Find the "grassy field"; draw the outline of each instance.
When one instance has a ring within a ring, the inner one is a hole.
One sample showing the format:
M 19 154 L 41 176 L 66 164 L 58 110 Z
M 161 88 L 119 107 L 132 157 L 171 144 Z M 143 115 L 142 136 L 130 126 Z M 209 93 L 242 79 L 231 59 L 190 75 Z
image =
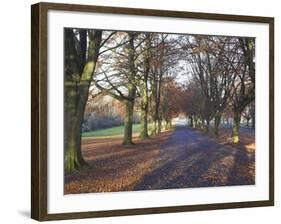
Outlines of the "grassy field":
M 84 132 L 82 133 L 82 137 L 110 137 L 119 136 L 123 136 L 124 130 L 124 125 L 123 125 L 121 126 L 120 126 L 104 129 L 93 131 L 88 132 Z M 141 125 L 139 124 L 133 124 L 133 134 L 139 134 L 141 130 Z M 150 136 L 152 129 L 153 125 L 154 124 L 150 123 L 148 125 L 148 133 Z M 163 124 L 162 126 L 162 130 L 164 130 L 165 125 Z
M 114 136 L 123 135 L 124 130 L 124 126 L 119 126 L 115 127 L 104 129 L 88 132 L 86 132 L 82 133 L 82 137 L 99 137 Z M 133 133 L 139 133 L 140 131 L 140 124 L 134 124 L 133 127 Z

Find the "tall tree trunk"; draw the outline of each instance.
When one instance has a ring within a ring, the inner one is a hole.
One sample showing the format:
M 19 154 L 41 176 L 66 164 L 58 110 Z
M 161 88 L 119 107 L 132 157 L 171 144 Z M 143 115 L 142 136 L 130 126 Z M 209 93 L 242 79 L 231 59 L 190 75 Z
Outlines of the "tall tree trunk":
M 194 122 L 194 128 L 198 128 L 198 117 L 195 115 L 193 120 L 194 120 L 193 124 Z
M 162 125 L 162 119 L 160 115 L 159 116 L 157 122 L 157 134 L 160 134 L 161 133 Z
M 65 86 L 64 119 L 65 127 L 64 134 L 65 132 L 64 143 L 65 158 L 64 165 L 66 170 L 71 171 L 75 169 L 80 169 L 82 165 L 86 165 L 81 152 L 81 135 L 83 118 L 90 85 L 94 73 L 95 67 L 98 57 L 101 41 L 102 31 L 93 31 L 89 32 L 89 37 L 88 56 L 86 61 L 85 58 L 85 51 L 80 55 L 78 55 L 75 49 L 75 44 L 72 31 L 68 30 L 65 31 L 65 64 L 66 68 L 65 75 Z M 86 49 L 83 42 L 82 49 Z M 83 40 L 85 34 L 82 32 Z M 85 66 L 82 66 L 83 62 Z
M 193 119 L 193 115 L 191 115 L 190 117 L 189 115 L 190 123 L 190 127 L 193 128 L 194 126 Z
M 156 135 L 157 129 L 157 122 L 158 116 L 159 106 L 157 95 L 158 95 L 157 92 L 158 91 L 157 86 L 157 82 L 156 77 L 153 77 L 154 79 L 152 85 L 152 96 L 154 100 L 154 106 L 152 114 L 153 112 L 153 125 L 151 133 L 152 136 Z M 153 75 L 155 76 L 155 74 Z
M 156 135 L 157 125 L 157 119 L 153 119 L 153 121 L 151 133 L 152 136 Z
M 129 100 L 126 100 L 126 113 L 124 121 L 124 130 L 123 145 L 128 145 L 133 144 L 132 139 L 133 118 L 134 103 L 135 101 L 136 93 L 135 80 L 136 72 L 134 63 L 135 59 L 135 53 L 134 42 L 135 34 L 134 34 L 130 32 L 128 34 L 129 38 L 128 51 L 128 72 L 129 82 L 127 88 L 128 86 L 128 96 Z
M 162 119 L 162 112 L 163 108 L 160 108 L 161 99 L 162 89 L 161 87 L 162 83 L 162 79 L 163 73 L 161 69 L 160 70 L 159 79 L 157 85 L 158 83 L 157 92 L 157 105 L 158 103 L 157 108 L 157 134 L 160 134 L 161 133 Z
M 134 100 L 129 100 L 127 101 L 126 102 L 126 114 L 124 120 L 124 130 L 123 145 L 129 145 L 133 144 L 132 139 L 132 134 L 133 120 L 133 116 Z
M 147 138 L 149 137 L 148 132 L 148 100 L 147 96 L 148 95 L 144 96 L 142 101 L 141 104 L 141 127 L 140 138 L 145 139 L 143 138 Z
M 168 130 L 169 128 L 169 120 L 167 118 L 165 121 L 165 130 Z
M 237 110 L 234 110 L 233 113 L 233 124 L 232 137 L 232 141 L 235 145 L 236 144 L 239 142 L 239 131 L 240 127 L 241 115 L 241 111 Z
M 64 125 L 65 131 L 64 130 L 65 136 L 64 136 L 65 158 L 65 169 L 69 171 L 71 171 L 74 169 L 79 169 L 83 161 L 79 154 L 80 152 L 81 151 L 77 149 L 80 147 L 79 142 L 79 135 L 78 137 L 79 132 L 76 130 L 79 130 L 79 119 L 77 115 L 77 97 L 76 90 L 77 92 L 76 85 L 74 84 L 68 83 L 68 84 L 65 88 L 65 109 L 64 107 L 65 113 L 64 117 L 65 121 L 64 120 L 65 127 Z
M 143 81 L 140 86 L 142 94 L 141 107 L 141 127 L 140 138 L 144 139 L 149 137 L 148 132 L 148 105 L 149 101 L 148 94 L 148 78 L 150 70 L 150 61 L 151 55 L 150 51 L 151 45 L 150 34 L 147 34 L 147 38 L 145 42 L 146 52 L 145 51 L 144 68 L 144 74 Z
M 252 119 L 252 127 L 254 130 L 255 126 L 255 114 L 251 117 Z
M 215 122 L 214 129 L 214 133 L 216 137 L 219 137 L 219 128 L 221 120 L 221 113 L 219 112 L 217 112 L 215 116 Z

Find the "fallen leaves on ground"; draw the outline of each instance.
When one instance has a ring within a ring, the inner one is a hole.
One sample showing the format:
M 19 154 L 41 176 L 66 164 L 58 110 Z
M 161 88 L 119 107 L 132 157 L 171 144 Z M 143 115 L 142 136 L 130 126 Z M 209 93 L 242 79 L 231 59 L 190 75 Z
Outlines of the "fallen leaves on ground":
M 169 131 L 148 139 L 142 140 L 135 137 L 134 140 L 135 144 L 130 146 L 122 146 L 122 138 L 85 138 L 82 142 L 82 154 L 89 166 L 81 170 L 70 173 L 65 173 L 65 184 L 64 188 L 65 194 L 71 194 L 97 192 L 111 192 L 156 189 L 171 189 L 193 187 L 227 186 L 238 185 L 247 185 L 255 183 L 255 140 L 254 135 L 243 133 L 240 137 L 241 142 L 237 145 L 233 145 L 230 141 L 231 135 L 231 130 L 221 130 L 221 134 L 220 138 L 210 138 L 193 129 L 184 127 L 178 128 L 174 131 Z
M 169 136 L 172 132 L 165 132 L 158 136 L 143 140 L 134 138 L 134 145 L 130 146 L 122 146 L 122 138 L 108 138 L 104 139 L 100 138 L 99 139 L 89 138 L 83 140 L 82 145 L 82 152 L 84 158 L 88 164 L 88 167 L 82 170 L 71 172 L 73 173 L 66 173 L 65 178 L 64 194 L 68 194 L 97 192 L 112 192 L 130 190 L 143 178 L 143 176 L 150 172 L 157 167 L 157 160 L 160 146 Z

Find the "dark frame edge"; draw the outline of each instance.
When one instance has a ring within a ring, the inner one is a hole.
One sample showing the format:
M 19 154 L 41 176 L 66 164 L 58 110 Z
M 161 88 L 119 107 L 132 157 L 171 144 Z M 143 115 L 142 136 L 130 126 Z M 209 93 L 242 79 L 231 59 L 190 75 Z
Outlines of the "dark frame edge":
M 209 13 L 201 12 L 174 11 L 168 10 L 136 8 L 117 7 L 105 6 L 92 5 L 72 4 L 58 3 L 44 2 L 37 3 L 48 10 L 61 10 L 83 12 L 91 12 L 104 13 L 119 14 L 147 16 L 152 16 L 182 18 L 200 19 L 215 20 L 223 20 L 241 22 L 248 22 L 269 23 L 272 21 L 273 17 L 257 16 L 240 15 L 232 14 Z
M 45 18 L 47 10 L 43 8 L 41 3 L 31 5 L 31 58 L 32 56 L 31 65 L 31 218 L 40 221 L 44 220 L 47 216 L 47 112 L 47 69 L 47 50 L 47 19 Z
M 274 38 L 274 18 L 273 16 L 269 22 L 269 120 L 270 118 L 269 125 L 269 199 L 272 203 L 272 206 L 274 206 L 274 190 L 275 188 L 274 183 L 275 185 L 274 176 L 274 145 L 274 53 L 274 43 L 275 39 Z
M 35 4 L 31 6 L 31 58 L 31 124 L 31 218 L 41 221 L 105 217 L 133 215 L 155 214 L 194 211 L 256 207 L 274 206 L 274 18 L 270 17 L 245 16 L 190 12 L 143 9 L 84 5 L 55 3 L 50 3 L 45 2 Z M 180 206 L 119 210 L 95 211 L 68 213 L 48 214 L 47 207 L 47 10 L 65 10 L 70 11 L 93 12 L 157 16 L 191 18 L 215 20 L 240 21 L 245 22 L 256 22 L 269 24 L 269 75 L 269 87 L 270 91 L 269 96 L 269 107 L 270 121 L 269 134 L 270 146 L 269 158 L 270 162 L 269 173 L 269 200 L 244 202 L 224 203 L 198 205 Z
M 39 5 L 37 4 L 31 6 L 31 59 L 32 57 L 31 64 L 31 218 L 39 220 L 40 202 L 39 203 L 40 193 L 40 189 L 38 188 L 39 184 L 39 162 L 38 158 L 39 154 L 38 145 L 39 147 L 39 141 L 38 137 L 36 133 L 39 128 L 39 120 L 38 122 L 39 114 L 39 101 L 38 97 L 39 93 L 38 73 L 39 67 L 39 59 L 38 61 L 39 53 L 39 42 L 38 38 L 39 34 L 38 35 L 39 27 Z

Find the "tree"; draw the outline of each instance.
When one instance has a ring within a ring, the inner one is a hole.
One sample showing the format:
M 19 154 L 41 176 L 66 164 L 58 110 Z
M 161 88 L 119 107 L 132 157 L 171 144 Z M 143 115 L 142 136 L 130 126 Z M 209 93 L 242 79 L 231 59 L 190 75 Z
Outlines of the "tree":
M 151 62 L 151 54 L 152 46 L 151 42 L 152 36 L 150 33 L 146 33 L 144 37 L 145 38 L 144 42 L 144 46 L 141 50 L 142 58 L 141 64 L 143 68 L 142 72 L 140 73 L 141 75 L 139 78 L 139 85 L 141 97 L 141 107 L 140 105 L 141 111 L 141 125 L 140 138 L 144 139 L 149 137 L 148 132 L 148 118 L 149 98 L 149 77 Z
M 151 106 L 153 107 L 152 112 L 153 122 L 153 126 L 151 134 L 154 135 L 161 132 L 161 117 L 160 110 L 161 90 L 162 82 L 164 71 L 164 66 L 163 68 L 164 63 L 165 39 L 167 36 L 167 34 L 165 38 L 162 34 L 161 36 L 157 36 L 154 41 L 155 41 L 156 48 L 155 51 L 153 51 L 151 67 L 151 79 L 150 77 L 151 84 L 151 88 L 153 104 Z
M 211 97 L 214 114 L 214 133 L 217 138 L 219 135 L 219 126 L 221 122 L 222 113 L 226 108 L 229 103 L 232 85 L 235 79 L 235 74 L 232 70 L 230 64 L 229 66 L 229 61 L 235 60 L 235 54 L 233 57 L 233 51 L 236 46 L 232 44 L 233 38 L 225 37 L 209 37 L 208 40 L 209 46 L 207 59 L 209 73 L 210 75 Z
M 246 106 L 254 100 L 255 96 L 255 65 L 254 58 L 255 46 L 255 42 L 253 38 L 238 38 L 237 45 L 238 46 L 237 59 L 235 63 L 229 63 L 234 69 L 236 74 L 236 78 L 233 84 L 232 88 L 233 92 L 232 97 L 233 119 L 233 123 L 232 140 L 235 145 L 239 142 L 239 133 L 241 117 L 242 113 Z
M 244 118 L 245 120 L 246 118 L 246 125 L 248 128 L 249 124 L 250 120 L 251 120 L 251 115 L 250 108 L 248 105 L 244 110 L 242 114 L 242 115 Z
M 189 119 L 189 125 L 192 129 L 193 128 L 197 126 L 196 121 L 196 115 L 197 117 L 199 113 L 200 115 L 200 106 L 198 102 L 200 102 L 201 96 L 199 96 L 200 91 L 198 91 L 198 87 L 196 86 L 197 84 L 191 80 L 190 80 L 188 84 L 185 86 L 182 99 L 182 111 Z
M 213 91 L 213 87 L 212 66 L 208 46 L 206 45 L 207 41 L 205 37 L 199 36 L 194 36 L 188 37 L 186 39 L 187 43 L 184 47 L 185 52 L 186 50 L 188 63 L 190 64 L 190 68 L 192 72 L 194 82 L 197 82 L 199 87 L 198 91 L 200 91 L 202 96 L 199 102 L 201 104 L 200 109 L 200 114 L 204 121 L 206 122 L 205 130 L 207 134 L 209 131 L 210 122 L 213 116 L 213 101 L 212 97 Z
M 84 112 L 88 96 L 90 86 L 94 73 L 100 49 L 102 37 L 102 31 L 97 30 L 67 29 L 64 30 L 65 57 L 64 59 L 65 67 L 64 75 L 65 73 L 64 88 L 65 101 L 64 108 L 64 132 L 65 134 L 64 139 L 65 159 L 64 163 L 66 171 L 71 171 L 75 169 L 79 169 L 81 166 L 86 164 L 81 153 L 81 132 Z
M 183 46 L 183 50 L 186 52 L 186 56 L 189 63 L 193 81 L 196 85 L 201 94 L 197 94 L 200 99 L 199 106 L 197 109 L 197 114 L 192 117 L 196 122 L 198 114 L 206 121 L 205 131 L 208 133 L 210 121 L 214 118 L 214 132 L 217 137 L 219 134 L 219 126 L 221 122 L 221 116 L 228 106 L 232 105 L 233 117 L 233 142 L 236 143 L 239 141 L 238 135 L 242 111 L 253 100 L 254 94 L 255 69 L 254 62 L 254 43 L 252 38 L 221 37 L 203 36 L 197 35 L 186 37 L 186 42 Z
M 171 126 L 171 122 L 172 118 L 177 116 L 178 114 L 183 113 L 184 113 L 184 109 L 186 101 L 186 98 L 188 98 L 187 92 L 185 91 L 184 87 L 174 80 L 174 77 L 166 77 L 166 79 L 164 83 L 163 91 L 162 96 L 163 94 L 162 111 L 163 117 L 165 121 L 165 129 L 167 129 Z
M 161 133 L 162 122 L 163 118 L 163 113 L 166 108 L 167 102 L 165 98 L 167 95 L 165 88 L 167 87 L 166 82 L 170 82 L 170 81 L 175 79 L 181 68 L 178 64 L 179 64 L 179 53 L 176 48 L 177 43 L 177 39 L 173 35 L 163 34 L 157 34 L 153 39 L 154 44 L 154 48 L 152 52 L 151 64 L 150 73 L 151 97 L 151 107 L 153 122 L 152 135 Z
M 121 101 L 125 104 L 126 110 L 124 121 L 124 129 L 123 144 L 128 145 L 133 144 L 132 139 L 133 113 L 136 94 L 137 89 L 136 84 L 136 75 L 137 71 L 135 67 L 135 39 L 137 34 L 134 32 L 120 33 L 122 32 L 118 33 L 120 41 L 116 45 L 112 47 L 112 43 L 108 47 L 110 53 L 104 56 L 105 58 L 100 61 L 98 69 L 101 79 L 97 76 L 94 82 L 95 86 L 101 91 Z M 115 40 L 112 42 L 116 42 L 116 38 Z

